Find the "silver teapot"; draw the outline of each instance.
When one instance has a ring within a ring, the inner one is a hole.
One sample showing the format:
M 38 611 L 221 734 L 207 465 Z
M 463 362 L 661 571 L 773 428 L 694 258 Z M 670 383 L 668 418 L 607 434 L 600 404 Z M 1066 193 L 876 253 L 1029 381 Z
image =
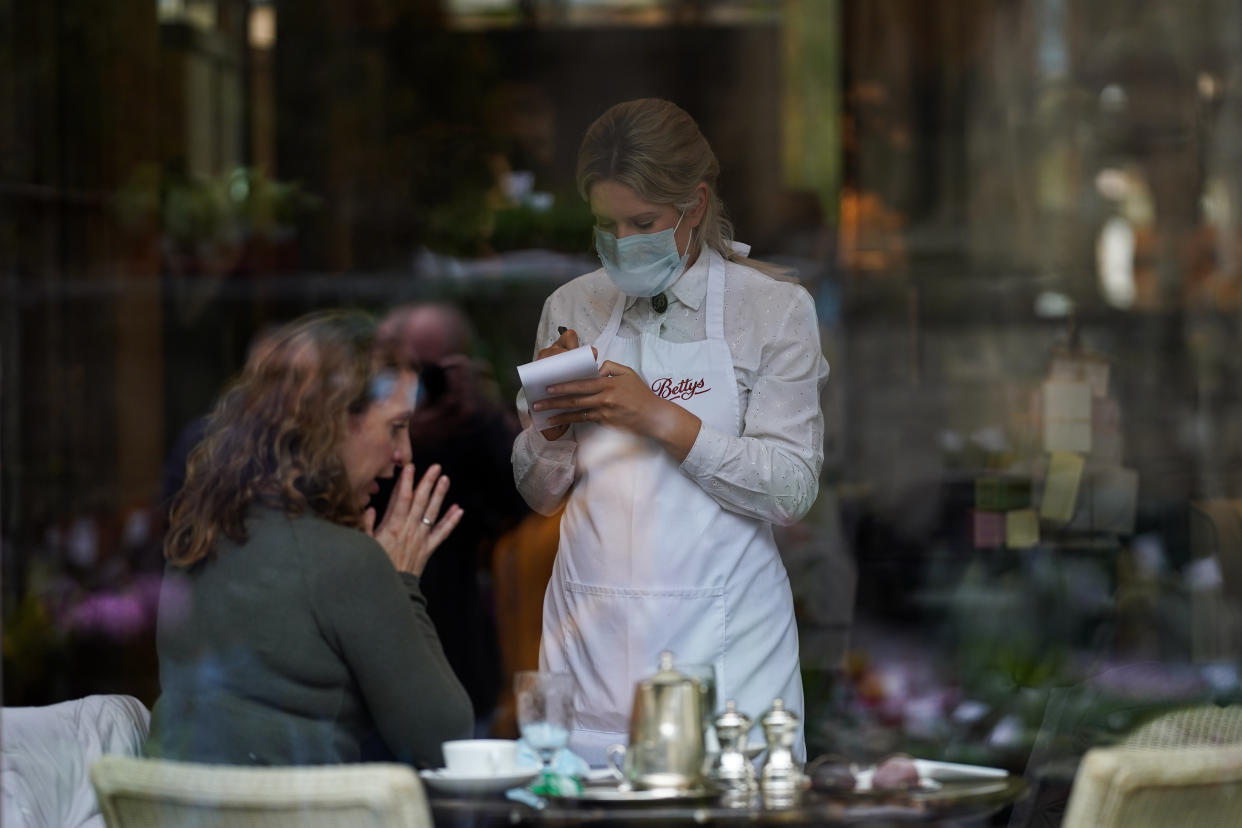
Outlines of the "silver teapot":
M 691 790 L 703 788 L 705 756 L 702 699 L 702 690 L 697 680 L 675 670 L 672 652 L 661 652 L 658 672 L 636 684 L 630 722 L 628 746 L 612 745 L 607 748 L 608 763 L 614 774 L 634 790 L 666 789 Z

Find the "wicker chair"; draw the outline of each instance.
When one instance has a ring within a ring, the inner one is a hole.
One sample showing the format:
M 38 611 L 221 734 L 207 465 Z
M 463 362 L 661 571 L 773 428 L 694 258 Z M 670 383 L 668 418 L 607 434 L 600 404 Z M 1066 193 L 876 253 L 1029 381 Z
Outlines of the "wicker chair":
M 1149 748 L 1156 749 L 1182 747 L 1242 744 L 1242 704 L 1222 707 L 1207 705 L 1181 709 L 1163 714 L 1137 727 L 1122 740 L 1121 746 L 1135 748 Z
M 430 828 L 432 818 L 421 782 L 410 767 L 396 764 L 367 764 L 281 768 L 224 766 L 111 756 L 100 759 L 90 770 L 107 828 L 156 828 L 160 826 L 191 826 L 195 828 L 277 828 L 288 825 L 303 828 Z
M 1089 750 L 1078 767 L 1064 821 L 1064 828 L 1145 828 L 1159 826 L 1242 826 L 1242 707 L 1204 706 L 1175 711 L 1161 716 L 1135 729 L 1117 746 Z

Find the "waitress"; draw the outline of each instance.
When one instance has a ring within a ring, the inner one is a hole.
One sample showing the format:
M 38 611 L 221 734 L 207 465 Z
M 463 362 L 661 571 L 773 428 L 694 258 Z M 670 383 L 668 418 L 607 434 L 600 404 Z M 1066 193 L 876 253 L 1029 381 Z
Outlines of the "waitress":
M 656 671 L 659 652 L 669 648 L 680 662 L 715 665 L 718 700 L 736 699 L 740 710 L 756 718 L 778 697 L 802 717 L 803 699 L 791 589 L 773 539 L 772 524 L 789 525 L 804 516 L 816 498 L 823 455 L 820 393 L 828 375 L 811 296 L 768 265 L 747 259 L 748 247 L 732 242 L 732 229 L 716 190 L 719 162 L 691 116 L 668 101 L 643 99 L 615 105 L 589 127 L 579 151 L 576 180 L 596 219 L 595 247 L 604 267 L 561 286 L 545 302 L 535 343 L 537 360 L 589 343 L 596 349 L 600 377 L 548 387 L 557 397 L 532 406 L 555 413 L 547 430 L 535 431 L 519 395 L 525 429 L 514 442 L 513 461 L 516 485 L 532 508 L 547 515 L 564 506 L 557 557 L 545 598 L 540 668 L 573 673 L 579 683 L 579 712 L 569 746 L 593 764 L 603 764 L 607 745 L 626 742 L 634 683 Z M 800 732 L 794 755 L 805 759 L 805 743 Z

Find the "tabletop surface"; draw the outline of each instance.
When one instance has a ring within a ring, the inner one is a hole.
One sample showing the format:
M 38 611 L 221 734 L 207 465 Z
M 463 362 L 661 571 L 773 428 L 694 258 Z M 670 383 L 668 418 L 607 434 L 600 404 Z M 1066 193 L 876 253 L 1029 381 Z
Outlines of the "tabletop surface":
M 730 808 L 720 797 L 686 802 L 619 804 L 549 799 L 542 810 L 498 796 L 450 797 L 433 794 L 429 797 L 436 826 L 616 824 L 659 823 L 684 823 L 688 824 L 756 822 L 777 825 L 844 825 L 881 822 L 934 824 L 944 820 L 979 819 L 1019 800 L 1028 788 L 1023 777 L 1011 776 L 1002 779 L 944 784 L 940 790 L 893 791 L 864 794 L 826 794 L 807 790 L 796 805 L 767 808 L 759 797 Z

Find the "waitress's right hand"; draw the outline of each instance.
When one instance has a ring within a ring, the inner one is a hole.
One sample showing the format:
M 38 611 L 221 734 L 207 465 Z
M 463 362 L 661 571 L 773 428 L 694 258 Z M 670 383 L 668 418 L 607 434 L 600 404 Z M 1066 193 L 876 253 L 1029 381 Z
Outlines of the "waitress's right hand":
M 571 328 L 565 330 L 552 344 L 538 352 L 536 360 L 542 359 L 576 349 L 580 346 L 579 338 L 575 330 Z M 542 430 L 541 433 L 547 441 L 555 441 L 564 435 L 570 426 L 566 424 Z
M 415 470 L 412 464 L 408 464 L 402 470 L 398 483 L 379 528 L 374 526 L 376 515 L 374 508 L 368 508 L 363 515 L 363 530 L 381 544 L 398 571 L 420 575 L 433 552 L 454 529 L 463 515 L 463 510 L 455 504 L 451 505 L 440 515 L 440 510 L 449 486 L 449 478 L 443 474 L 440 465 L 432 465 L 414 487 Z

